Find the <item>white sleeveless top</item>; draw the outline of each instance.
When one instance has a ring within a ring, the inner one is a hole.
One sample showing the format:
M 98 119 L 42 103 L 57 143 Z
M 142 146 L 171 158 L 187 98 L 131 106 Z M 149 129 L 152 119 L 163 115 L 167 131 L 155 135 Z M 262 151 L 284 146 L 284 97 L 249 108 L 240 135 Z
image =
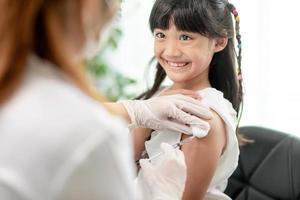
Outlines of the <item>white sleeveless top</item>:
M 213 88 L 205 88 L 207 89 L 200 90 L 199 94 L 203 97 L 202 102 L 217 113 L 222 119 L 226 125 L 227 141 L 226 148 L 219 160 L 215 173 L 209 187 L 204 199 L 206 200 L 221 199 L 231 199 L 223 193 L 227 185 L 227 181 L 234 171 L 238 165 L 239 149 L 238 141 L 235 133 L 237 120 L 236 117 L 236 112 L 233 108 L 231 103 L 223 97 L 223 93 Z M 145 142 L 146 151 L 150 158 L 160 152 L 160 144 L 163 142 L 171 144 L 174 144 L 180 141 L 182 134 L 180 133 L 155 131 L 151 135 L 151 139 Z M 160 162 L 159 157 L 156 159 L 152 162 Z M 140 174 L 137 179 L 141 178 Z

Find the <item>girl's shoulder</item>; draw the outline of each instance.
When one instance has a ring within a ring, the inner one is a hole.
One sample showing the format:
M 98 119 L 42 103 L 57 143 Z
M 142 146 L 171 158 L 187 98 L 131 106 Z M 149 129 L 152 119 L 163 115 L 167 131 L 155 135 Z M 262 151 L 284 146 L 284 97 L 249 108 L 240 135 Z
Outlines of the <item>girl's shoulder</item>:
M 227 100 L 224 96 L 222 92 L 214 88 L 206 88 L 198 91 L 202 98 L 202 103 L 214 111 L 224 120 L 226 124 L 230 124 L 232 127 L 236 127 L 237 114 L 232 105 L 230 101 Z
M 222 126 L 217 126 L 223 123 L 225 129 L 226 135 L 226 146 L 218 163 L 214 176 L 212 180 L 209 188 L 219 187 L 222 188 L 223 186 L 221 183 L 227 180 L 236 168 L 238 163 L 239 150 L 239 146 L 236 134 L 237 118 L 237 114 L 232 105 L 224 96 L 222 92 L 217 90 L 213 88 L 207 88 L 198 92 L 203 96 L 203 103 L 207 105 L 211 109 L 214 111 L 214 124 L 210 124 L 215 127 L 215 133 L 222 129 Z
M 224 96 L 223 92 L 220 91 L 214 88 L 204 88 L 206 89 L 199 90 L 198 93 L 203 97 L 203 101 L 209 105 L 213 105 L 219 103 L 223 104 L 222 105 L 233 109 L 233 107 L 230 101 L 227 100 Z

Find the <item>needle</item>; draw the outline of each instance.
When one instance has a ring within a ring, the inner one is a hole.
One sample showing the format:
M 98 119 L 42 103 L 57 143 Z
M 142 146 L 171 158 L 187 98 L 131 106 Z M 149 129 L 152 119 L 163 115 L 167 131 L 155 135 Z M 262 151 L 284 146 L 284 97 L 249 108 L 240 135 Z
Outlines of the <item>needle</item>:
M 173 148 L 175 149 L 180 147 L 185 144 L 190 142 L 191 140 L 195 138 L 195 136 L 191 136 L 183 140 L 172 145 Z M 161 152 L 157 153 L 157 154 L 153 156 L 148 159 L 150 161 L 158 157 L 163 154 L 164 154 L 164 152 Z M 139 165 L 139 161 L 140 160 L 136 161 L 136 164 Z

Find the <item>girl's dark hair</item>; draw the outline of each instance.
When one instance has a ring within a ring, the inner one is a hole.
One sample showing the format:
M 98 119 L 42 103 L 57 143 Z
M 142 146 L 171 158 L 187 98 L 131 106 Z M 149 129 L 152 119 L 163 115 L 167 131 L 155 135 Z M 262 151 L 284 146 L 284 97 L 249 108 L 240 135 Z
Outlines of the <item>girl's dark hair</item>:
M 157 28 L 165 30 L 169 29 L 170 23 L 172 21 L 178 30 L 197 33 L 209 38 L 213 38 L 228 37 L 228 44 L 222 51 L 215 53 L 211 62 L 209 70 L 209 79 L 211 86 L 224 93 L 224 97 L 230 101 L 237 112 L 239 114 L 243 98 L 242 79 L 236 77 L 241 77 L 241 37 L 239 31 L 239 17 L 234 6 L 225 0 L 156 0 L 150 16 L 150 27 L 152 32 Z M 156 65 L 157 70 L 153 86 L 147 91 L 138 97 L 140 99 L 147 99 L 154 95 L 158 90 L 166 77 L 166 73 L 158 62 L 157 67 Z M 236 38 L 238 42 L 238 55 L 235 51 L 234 40 L 236 30 Z M 233 23 L 233 15 L 235 18 L 235 27 Z

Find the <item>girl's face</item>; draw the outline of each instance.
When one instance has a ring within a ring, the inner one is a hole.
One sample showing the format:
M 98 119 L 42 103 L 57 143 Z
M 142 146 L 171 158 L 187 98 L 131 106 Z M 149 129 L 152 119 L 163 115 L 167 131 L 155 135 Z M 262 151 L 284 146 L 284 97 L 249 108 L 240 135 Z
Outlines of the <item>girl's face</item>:
M 197 33 L 187 32 L 178 31 L 174 25 L 171 25 L 168 30 L 154 29 L 155 43 L 155 55 L 159 62 L 166 72 L 169 78 L 179 87 L 186 89 L 201 89 L 198 87 L 206 87 L 210 86 L 208 78 L 209 68 L 210 63 L 215 52 L 219 50 L 216 39 L 210 39 L 201 35 Z

